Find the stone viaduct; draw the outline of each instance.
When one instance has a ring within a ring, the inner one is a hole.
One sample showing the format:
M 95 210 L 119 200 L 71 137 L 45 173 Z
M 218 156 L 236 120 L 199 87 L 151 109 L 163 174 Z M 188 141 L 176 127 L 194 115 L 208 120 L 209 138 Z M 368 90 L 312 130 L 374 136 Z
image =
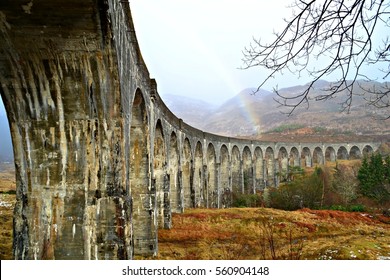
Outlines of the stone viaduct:
M 164 104 L 158 94 L 156 81 L 151 79 L 139 49 L 128 2 L 117 0 L 2 0 L 0 4 L 0 93 L 6 108 L 13 141 L 17 188 L 17 200 L 14 213 L 13 251 L 15 259 L 130 259 L 137 255 L 153 256 L 158 251 L 157 228 L 171 228 L 171 212 L 181 212 L 190 207 L 229 207 L 232 193 L 253 193 L 258 189 L 277 184 L 292 166 L 311 166 L 338 159 L 357 157 L 377 149 L 380 143 L 268 143 L 218 136 L 201 131 L 188 125 L 174 115 Z

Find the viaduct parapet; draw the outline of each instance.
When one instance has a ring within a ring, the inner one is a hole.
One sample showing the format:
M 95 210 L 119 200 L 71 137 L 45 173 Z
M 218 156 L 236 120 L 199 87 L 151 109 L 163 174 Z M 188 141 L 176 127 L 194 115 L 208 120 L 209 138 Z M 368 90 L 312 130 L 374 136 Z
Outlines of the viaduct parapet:
M 171 214 L 193 207 L 229 207 L 232 193 L 251 193 L 268 186 L 277 185 L 292 166 L 311 166 L 329 161 L 360 157 L 377 149 L 380 143 L 268 143 L 218 136 L 193 128 L 176 117 L 165 105 L 158 94 L 156 82 L 150 76 L 139 49 L 128 2 L 116 0 L 43 0 L 37 1 L 1 0 L 0 5 L 0 92 L 6 108 L 13 141 L 17 188 L 17 199 L 14 215 L 13 251 L 15 259 L 131 259 L 135 255 L 155 255 L 158 251 L 157 233 L 159 228 L 172 228 Z

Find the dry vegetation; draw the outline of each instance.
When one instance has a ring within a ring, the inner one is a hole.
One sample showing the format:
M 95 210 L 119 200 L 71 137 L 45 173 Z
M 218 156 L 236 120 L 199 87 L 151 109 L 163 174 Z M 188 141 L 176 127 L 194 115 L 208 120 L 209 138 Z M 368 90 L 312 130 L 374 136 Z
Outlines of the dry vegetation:
M 266 208 L 234 208 L 230 209 L 194 209 L 188 210 L 183 214 L 173 214 L 173 229 L 159 231 L 159 252 L 158 259 L 363 259 L 370 260 L 390 258 L 390 219 L 380 214 L 352 213 L 337 211 L 304 209 L 297 211 L 285 211 Z
M 283 131 L 271 131 L 267 132 L 254 136 L 243 136 L 243 138 L 247 138 L 267 142 L 284 142 L 303 143 L 307 142 L 311 143 L 316 142 L 374 142 L 386 141 L 390 138 L 388 134 L 379 135 L 369 135 L 371 134 L 358 135 L 354 133 L 348 133 L 344 131 L 336 129 L 328 129 L 324 127 L 308 127 L 306 126 L 302 128 L 292 129 L 287 128 Z M 289 126 L 285 125 L 287 127 Z
M 8 259 L 12 259 L 12 232 L 13 214 L 13 210 L 15 202 L 15 176 L 13 166 L 12 164 L 6 164 L 0 163 L 0 228 L 0 259 L 3 260 Z

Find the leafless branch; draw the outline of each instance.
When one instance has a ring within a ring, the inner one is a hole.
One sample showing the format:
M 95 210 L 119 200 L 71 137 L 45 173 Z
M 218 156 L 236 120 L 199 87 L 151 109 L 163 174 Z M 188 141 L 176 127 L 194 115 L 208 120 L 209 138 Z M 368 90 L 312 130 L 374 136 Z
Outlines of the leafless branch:
M 270 71 L 268 75 L 260 84 L 257 90 L 277 74 L 281 74 L 286 70 L 298 75 L 308 74 L 312 79 L 304 90 L 294 95 L 283 94 L 276 90 L 276 100 L 282 106 L 290 108 L 289 114 L 293 113 L 296 108 L 304 104 L 308 105 L 311 100 L 310 96 L 316 83 L 332 74 L 336 74 L 338 78 L 323 94 L 316 96 L 314 100 L 327 100 L 341 93 L 346 94 L 342 104 L 342 110 L 349 111 L 353 102 L 357 81 L 361 79 L 376 80 L 364 74 L 363 68 L 368 65 L 377 65 L 383 73 L 383 80 L 390 76 L 390 44 L 388 36 L 378 47 L 375 42 L 390 30 L 390 1 L 386 0 L 295 0 L 292 6 L 293 14 L 291 19 L 285 20 L 286 24 L 283 30 L 279 33 L 275 33 L 275 40 L 268 44 L 256 39 L 243 51 L 243 68 L 262 67 Z M 368 99 L 368 103 L 382 109 L 390 107 L 388 99 L 388 91 L 372 92 L 372 88 L 368 93 L 376 98 Z M 329 59 L 325 65 L 316 62 L 325 58 Z

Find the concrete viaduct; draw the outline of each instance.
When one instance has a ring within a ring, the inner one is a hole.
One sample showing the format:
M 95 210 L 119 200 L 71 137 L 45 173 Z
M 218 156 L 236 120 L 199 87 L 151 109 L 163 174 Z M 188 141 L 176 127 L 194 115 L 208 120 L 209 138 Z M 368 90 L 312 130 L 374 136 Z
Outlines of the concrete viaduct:
M 159 97 L 155 80 L 151 79 L 139 49 L 128 2 L 117 0 L 1 0 L 0 5 L 0 93 L 6 108 L 13 140 L 17 188 L 17 200 L 14 213 L 13 251 L 15 259 L 131 259 L 136 255 L 153 256 L 158 252 L 157 228 L 171 228 L 171 212 L 181 212 L 190 207 L 229 207 L 231 193 L 253 193 L 258 189 L 277 184 L 291 166 L 310 166 L 323 163 L 327 160 L 346 159 L 374 151 L 380 143 L 266 143 L 209 134 L 187 125 L 167 108 Z

